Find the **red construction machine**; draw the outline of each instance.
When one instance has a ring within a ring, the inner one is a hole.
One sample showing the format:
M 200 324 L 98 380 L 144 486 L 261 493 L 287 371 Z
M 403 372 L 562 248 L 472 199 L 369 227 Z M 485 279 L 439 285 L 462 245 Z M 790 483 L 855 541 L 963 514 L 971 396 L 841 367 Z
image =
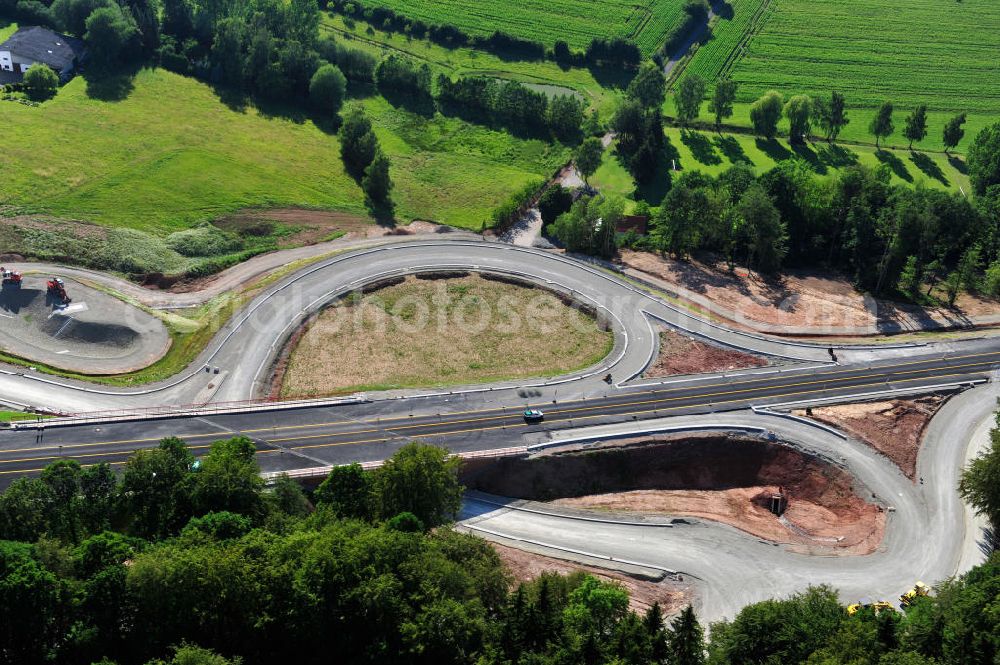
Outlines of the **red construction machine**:
M 47 291 L 52 297 L 60 300 L 65 304 L 69 304 L 72 300 L 67 294 L 63 280 L 54 276 L 47 281 Z
M 2 278 L 2 286 L 5 288 L 20 288 L 22 281 L 22 273 L 0 266 L 0 278 Z

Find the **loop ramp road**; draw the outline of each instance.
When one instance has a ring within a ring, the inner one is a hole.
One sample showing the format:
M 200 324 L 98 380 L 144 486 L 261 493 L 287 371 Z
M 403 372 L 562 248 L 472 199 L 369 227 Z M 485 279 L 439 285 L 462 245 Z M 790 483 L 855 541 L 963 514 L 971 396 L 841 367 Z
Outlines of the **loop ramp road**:
M 605 360 L 587 371 L 548 381 L 537 381 L 537 385 L 563 384 L 567 393 L 596 394 L 605 388 L 600 379 L 610 371 L 619 384 L 640 374 L 654 356 L 658 341 L 654 321 L 663 321 L 683 331 L 728 346 L 790 362 L 829 363 L 827 346 L 801 343 L 731 330 L 639 290 L 611 273 L 559 254 L 487 241 L 437 240 L 424 242 L 396 242 L 351 252 L 304 268 L 267 289 L 231 319 L 187 370 L 168 380 L 134 389 L 118 389 L 48 376 L 25 370 L 0 370 L 0 402 L 65 413 L 171 404 L 190 404 L 209 399 L 217 402 L 247 400 L 262 394 L 274 361 L 288 337 L 306 318 L 340 296 L 378 280 L 418 272 L 450 270 L 476 270 L 518 277 L 568 294 L 585 306 L 595 308 L 605 317 L 615 334 L 615 348 Z M 838 352 L 839 360 L 846 364 L 909 355 L 915 349 L 905 346 L 849 347 Z M 205 373 L 205 366 L 220 369 L 220 374 Z M 514 384 L 496 384 L 494 388 L 510 387 Z M 940 348 L 945 352 L 960 342 Z

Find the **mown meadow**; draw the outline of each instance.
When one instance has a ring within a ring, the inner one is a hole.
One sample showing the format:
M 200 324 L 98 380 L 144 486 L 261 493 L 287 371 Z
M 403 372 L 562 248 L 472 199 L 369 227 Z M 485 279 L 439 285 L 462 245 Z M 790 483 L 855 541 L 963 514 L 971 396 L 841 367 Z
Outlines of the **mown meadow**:
M 5 134 L 0 166 L 5 182 L 0 195 L 0 204 L 34 212 L 157 233 L 169 233 L 244 207 L 299 205 L 364 213 L 363 197 L 355 181 L 344 173 L 337 136 L 327 133 L 304 114 L 226 105 L 208 85 L 158 69 L 140 70 L 122 100 L 109 102 L 88 95 L 86 80 L 78 77 L 65 86 L 56 98 L 36 107 L 2 102 L 0 116 L 18 131 Z M 440 115 L 428 118 L 395 108 L 376 95 L 359 98 L 372 119 L 383 146 L 391 158 L 400 220 L 427 219 L 478 230 L 497 204 L 527 182 L 548 175 L 566 159 L 565 148 L 541 141 L 524 139 Z

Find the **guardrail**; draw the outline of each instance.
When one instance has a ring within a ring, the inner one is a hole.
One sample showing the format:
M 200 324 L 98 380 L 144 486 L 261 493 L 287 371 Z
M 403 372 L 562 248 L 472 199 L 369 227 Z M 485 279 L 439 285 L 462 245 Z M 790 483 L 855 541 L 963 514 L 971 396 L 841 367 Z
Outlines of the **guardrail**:
M 284 475 L 294 479 L 306 479 L 324 477 L 329 474 L 334 467 L 347 465 L 327 465 L 286 471 L 266 472 L 259 474 L 268 482 Z M 526 446 L 455 453 L 449 457 L 458 458 L 465 460 L 489 458 L 515 457 L 529 454 Z M 379 468 L 384 464 L 386 460 L 379 460 L 359 463 L 364 470 L 371 470 Z
M 194 416 L 221 415 L 282 410 L 365 403 L 371 401 L 365 394 L 359 393 L 347 397 L 283 401 L 267 400 L 249 400 L 200 404 L 155 406 L 79 413 L 66 416 L 29 421 L 19 421 L 11 423 L 10 429 L 42 429 L 100 423 L 164 419 Z
M 749 432 L 764 435 L 770 431 L 764 427 L 733 424 L 715 423 L 680 425 L 633 426 L 637 423 L 627 423 L 631 429 L 616 432 L 585 434 L 554 440 L 532 445 L 527 447 L 527 452 L 532 453 L 537 451 L 560 446 L 601 440 L 618 439 L 647 434 L 671 432 L 726 431 Z

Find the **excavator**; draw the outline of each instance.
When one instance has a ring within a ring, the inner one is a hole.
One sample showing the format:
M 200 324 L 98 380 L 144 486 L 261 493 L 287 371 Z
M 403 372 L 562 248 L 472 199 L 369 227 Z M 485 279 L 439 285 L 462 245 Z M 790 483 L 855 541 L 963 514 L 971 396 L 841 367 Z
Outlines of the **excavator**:
M 54 298 L 61 300 L 65 304 L 69 304 L 72 300 L 67 294 L 63 280 L 54 276 L 47 281 L 47 292 Z
M 20 288 L 22 281 L 22 273 L 0 266 L 0 278 L 2 278 L 2 285 L 5 289 L 9 287 L 16 288 Z
M 930 589 L 927 585 L 920 581 L 917 581 L 913 587 L 900 596 L 900 603 L 905 608 L 912 604 L 917 598 L 929 596 Z

